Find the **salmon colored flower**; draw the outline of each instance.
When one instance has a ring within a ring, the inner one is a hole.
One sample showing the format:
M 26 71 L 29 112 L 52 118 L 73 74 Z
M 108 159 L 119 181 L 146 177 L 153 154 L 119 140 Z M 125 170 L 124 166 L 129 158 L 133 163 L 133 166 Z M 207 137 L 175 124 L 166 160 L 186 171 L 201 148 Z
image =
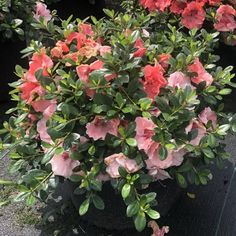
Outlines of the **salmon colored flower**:
M 206 81 L 206 86 L 210 86 L 211 85 L 213 81 L 213 77 L 207 72 L 201 63 L 198 57 L 191 66 L 190 64 L 188 67 L 189 72 L 193 72 L 197 74 L 197 76 L 194 76 L 192 79 L 192 81 L 196 84 L 198 84 L 204 81 L 205 83 Z
M 209 0 L 209 5 L 214 5 L 212 6 L 218 5 L 223 1 L 221 0 Z
M 134 45 L 134 47 L 136 50 L 133 55 L 135 56 L 133 57 L 142 57 L 144 56 L 146 52 L 146 47 L 145 49 L 144 44 L 142 40 L 141 39 L 137 39 Z
M 219 31 L 227 32 L 228 31 L 234 31 L 232 30 L 236 29 L 236 20 L 235 22 L 236 11 L 232 6 L 228 5 L 220 5 L 216 12 L 216 21 L 218 21 L 214 24 L 214 28 Z
M 158 63 L 159 61 L 159 63 L 165 71 L 166 70 L 167 70 L 169 66 L 169 61 L 171 57 L 171 55 L 170 54 L 166 54 L 164 53 L 158 56 L 159 58 Z
M 171 4 L 170 11 L 173 13 L 177 14 L 181 14 L 183 12 L 187 5 L 187 0 L 173 0 Z
M 95 140 L 102 139 L 103 141 L 108 133 L 113 135 L 116 136 L 118 135 L 118 127 L 120 123 L 120 121 L 119 119 L 115 119 L 107 120 L 102 117 L 98 116 L 96 116 L 93 121 L 87 124 L 86 127 L 87 131 L 86 132 L 89 137 L 94 139 Z
M 159 65 L 158 64 L 154 66 L 148 65 L 144 67 L 144 79 L 143 83 L 144 87 L 144 91 L 146 92 L 148 97 L 153 99 L 159 94 L 160 90 L 160 88 L 165 87 L 167 83 L 163 75 L 163 68 Z
M 80 23 L 79 26 L 79 30 L 80 30 L 82 34 L 89 36 L 93 36 L 94 33 L 91 25 L 89 24 L 84 23 Z
M 62 58 L 64 54 L 64 53 L 68 53 L 69 51 L 69 49 L 65 42 L 61 41 L 59 41 L 56 43 L 56 47 L 55 47 L 51 49 L 51 53 L 52 57 L 58 58 Z
M 140 0 L 140 4 L 145 8 L 146 8 L 150 11 L 157 10 L 163 11 L 168 7 L 170 6 L 171 2 L 171 0 Z
M 77 32 L 71 32 L 67 38 L 66 39 L 66 43 L 69 44 L 70 44 L 74 41 L 72 40 L 76 40 L 77 44 L 77 49 L 80 49 L 84 44 L 86 40 L 86 36 L 84 34 Z
M 134 173 L 138 171 L 141 167 L 142 166 L 138 166 L 136 161 L 132 159 L 127 158 L 123 153 L 116 153 L 118 154 L 114 154 L 105 158 L 104 161 L 107 166 L 106 171 L 110 176 L 112 178 L 119 178 L 120 176 L 119 171 L 119 167 L 123 167 L 129 173 Z
M 203 8 L 203 4 L 201 3 L 195 2 L 193 1 L 189 3 L 188 2 L 187 6 L 182 13 L 182 17 L 181 22 L 186 28 L 190 29 L 197 28 L 201 28 L 203 23 L 205 19 L 206 14 Z

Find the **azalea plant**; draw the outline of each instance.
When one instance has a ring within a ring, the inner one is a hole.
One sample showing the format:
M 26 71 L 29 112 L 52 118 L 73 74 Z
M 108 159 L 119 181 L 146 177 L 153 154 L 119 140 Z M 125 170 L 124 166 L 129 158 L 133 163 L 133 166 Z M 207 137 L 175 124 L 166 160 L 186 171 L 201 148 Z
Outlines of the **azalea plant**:
M 31 27 L 31 23 L 35 21 L 43 20 L 47 21 L 51 20 L 52 16 L 46 5 L 43 1 L 29 0 L 20 1 L 18 0 L 4 0 L 0 2 L 0 40 L 3 41 L 16 37 L 20 39 L 24 39 L 26 32 L 28 35 L 28 37 L 32 37 L 32 33 L 33 27 Z M 45 3 L 49 3 L 53 1 L 48 1 Z
M 141 231 L 145 228 L 147 221 L 161 217 L 155 207 L 158 199 L 158 192 L 143 193 L 142 189 L 147 189 L 152 182 L 168 179 L 176 180 L 181 187 L 186 188 L 188 184 L 205 185 L 212 177 L 209 166 L 213 163 L 220 165 L 228 158 L 223 141 L 228 132 L 236 131 L 236 116 L 224 113 L 223 96 L 231 92 L 230 86 L 236 86 L 232 81 L 231 66 L 224 69 L 214 64 L 218 59 L 213 50 L 218 40 L 218 32 L 209 32 L 195 28 L 185 32 L 170 20 L 163 23 L 162 18 L 146 11 L 135 1 L 125 1 L 126 12 L 117 14 L 112 10 L 104 10 L 110 19 L 97 20 L 91 17 L 93 23 L 89 24 L 78 19 L 62 21 L 62 26 L 46 27 L 48 23 L 44 22 L 45 26 L 53 36 L 49 46 L 34 40 L 24 52 L 31 56 L 28 70 L 16 65 L 16 73 L 20 79 L 12 84 L 12 98 L 18 105 L 7 112 L 12 115 L 8 122 L 4 122 L 1 132 L 4 136 L 2 146 L 4 155 L 8 155 L 10 160 L 9 173 L 20 172 L 20 177 L 16 184 L 19 194 L 12 200 L 17 201 L 25 200 L 30 205 L 35 203 L 36 199 L 47 200 L 49 194 L 58 182 L 58 176 L 76 183 L 75 194 L 81 194 L 84 198 L 79 210 L 80 215 L 86 214 L 91 203 L 100 210 L 104 210 L 104 202 L 100 195 L 104 182 L 110 182 L 115 191 L 119 193 L 127 208 L 127 217 L 133 217 L 136 230 Z M 150 225 L 163 236 L 169 229 L 156 227 L 151 220 Z M 13 183 L 2 179 L 0 183 L 11 184 Z

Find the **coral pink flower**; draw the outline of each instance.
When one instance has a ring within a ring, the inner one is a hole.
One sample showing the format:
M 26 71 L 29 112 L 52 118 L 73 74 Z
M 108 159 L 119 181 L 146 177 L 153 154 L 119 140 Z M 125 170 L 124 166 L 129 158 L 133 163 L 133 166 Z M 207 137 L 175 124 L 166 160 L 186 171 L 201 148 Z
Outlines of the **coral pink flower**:
M 145 8 L 148 8 L 149 11 L 157 10 L 164 11 L 169 5 L 170 7 L 171 1 L 171 0 L 140 0 L 140 4 Z
M 72 160 L 66 152 L 61 155 L 54 155 L 52 159 L 51 159 L 49 163 L 51 164 L 54 175 L 62 176 L 66 178 L 69 178 L 73 173 L 73 169 L 81 164 L 80 163 L 80 162 L 76 160 Z
M 44 95 L 45 91 L 38 82 L 24 82 L 23 84 L 19 86 L 19 88 L 21 92 L 21 96 L 22 100 L 26 101 L 29 105 L 31 103 L 35 95 L 39 95 L 40 96 Z
M 156 5 L 155 4 L 155 0 L 140 0 L 140 4 L 145 8 L 146 8 L 150 11 L 153 11 L 157 9 Z
M 98 60 L 96 60 L 96 61 L 89 65 L 87 64 L 81 64 L 81 65 L 76 67 L 76 71 L 79 77 L 83 83 L 87 84 L 89 81 L 88 82 L 89 75 L 92 71 L 102 69 L 104 64 L 102 61 Z
M 185 75 L 181 72 L 178 71 L 173 73 L 169 76 L 168 81 L 168 85 L 172 87 L 182 88 L 183 89 L 187 87 L 185 86 L 190 86 L 192 87 L 190 78 Z
M 36 12 L 34 13 L 34 17 L 38 22 L 41 16 L 42 17 L 47 21 L 51 20 L 52 16 L 50 12 L 50 10 L 48 10 L 46 5 L 41 2 L 36 2 Z
M 154 66 L 148 65 L 147 64 L 144 68 L 144 80 L 143 84 L 144 86 L 144 90 L 147 94 L 148 97 L 153 99 L 159 94 L 160 90 L 161 87 L 165 87 L 167 83 L 163 75 L 163 68 L 159 65 L 158 64 Z
M 152 140 L 152 136 L 155 134 L 154 130 L 156 126 L 152 121 L 142 117 L 138 117 L 135 119 L 136 125 L 136 134 L 135 138 L 137 142 L 137 145 L 139 150 L 143 150 L 146 152 L 148 151 L 155 142 L 155 141 Z
M 57 105 L 56 100 L 36 100 L 38 101 L 33 101 L 31 104 L 35 111 L 38 112 L 42 112 L 45 119 L 49 119 L 53 114 L 56 110 Z
M 159 147 L 152 152 L 147 154 L 149 158 L 145 161 L 147 165 L 147 169 L 152 170 L 150 169 L 156 168 L 160 169 L 164 169 L 168 168 L 172 166 L 180 166 L 183 161 L 185 153 L 186 155 L 186 150 L 182 148 L 181 148 L 177 150 L 172 150 L 168 151 L 168 154 L 166 159 L 161 161 L 159 153 Z
M 212 6 L 216 5 L 218 5 L 223 1 L 221 0 L 209 0 L 209 5 L 214 5 Z
M 200 122 L 196 120 L 192 120 L 189 125 L 185 128 L 185 130 L 187 134 L 192 131 L 197 131 L 197 137 L 196 137 L 190 141 L 190 145 L 191 144 L 194 146 L 198 146 L 201 140 L 206 134 L 206 129 L 204 125 Z
M 181 14 L 183 12 L 187 5 L 187 0 L 173 0 L 171 4 L 170 11 L 173 13 L 177 14 Z
M 201 3 L 195 2 L 193 1 L 189 3 L 188 2 L 187 6 L 182 13 L 182 17 L 181 21 L 184 26 L 189 29 L 197 28 L 201 28 L 203 23 L 205 19 L 206 14 Z
M 212 123 L 212 127 L 215 128 L 216 128 L 217 118 L 217 116 L 215 112 L 211 110 L 211 108 L 210 107 L 206 107 L 200 114 L 199 116 L 199 120 L 204 124 L 206 125 L 209 122 L 207 121 L 211 121 Z
M 63 57 L 63 53 L 68 53 L 69 51 L 69 49 L 65 42 L 61 41 L 59 41 L 56 43 L 56 47 L 55 47 L 51 49 L 51 53 L 52 57 L 58 58 L 62 58 Z
M 137 165 L 136 161 L 132 159 L 127 158 L 123 153 L 117 153 L 119 154 L 114 154 L 105 158 L 104 161 L 107 166 L 106 171 L 111 177 L 112 178 L 118 178 L 120 177 L 119 170 L 118 172 L 119 167 L 124 167 L 128 173 L 133 173 L 138 171 L 141 167 Z
M 137 49 L 134 53 L 134 55 L 133 53 L 134 57 L 142 57 L 144 56 L 146 52 L 146 47 L 145 49 L 144 44 L 142 40 L 141 39 L 137 39 L 134 45 L 134 48 Z
M 52 68 L 53 67 L 53 63 L 52 59 L 48 56 L 47 57 L 46 52 L 44 48 L 43 47 L 39 53 L 34 53 L 34 54 L 31 61 L 29 65 L 29 69 L 27 73 L 26 72 L 24 80 L 25 79 L 31 82 L 38 82 L 36 78 L 35 77 L 35 72 L 42 68 L 43 72 L 42 72 L 44 76 L 48 76 L 48 69 Z
M 91 25 L 90 24 L 80 23 L 79 28 L 79 29 L 82 33 L 83 34 L 87 35 L 88 36 L 93 36 L 94 33 Z
M 214 28 L 219 31 L 233 31 L 235 28 L 236 30 L 236 20 L 235 22 L 236 11 L 232 6 L 228 5 L 221 5 L 217 10 L 216 15 L 216 20 L 218 22 L 214 24 Z
M 212 84 L 213 80 L 213 78 L 205 69 L 198 58 L 197 58 L 192 65 L 189 65 L 188 68 L 189 72 L 192 72 L 197 73 L 197 76 L 193 77 L 192 80 L 195 84 L 198 84 L 204 81 L 206 82 L 206 86 L 210 86 Z
M 169 66 L 169 60 L 171 57 L 171 55 L 170 54 L 166 54 L 162 53 L 164 54 L 159 55 L 159 61 L 158 61 L 160 65 L 161 65 L 164 70 L 167 70 Z
M 67 38 L 66 37 L 66 42 L 67 44 L 71 44 L 73 40 L 76 40 L 77 44 L 77 49 L 80 49 L 84 44 L 86 40 L 86 36 L 84 34 L 76 32 L 71 32 Z
M 41 140 L 47 143 L 52 143 L 52 140 L 47 131 L 47 127 L 46 122 L 47 124 L 47 119 L 44 118 L 40 120 L 37 123 L 37 131 L 39 135 L 40 139 Z
M 113 135 L 116 136 L 118 135 L 118 127 L 120 123 L 119 119 L 116 119 L 106 120 L 102 117 L 98 116 L 96 116 L 94 120 L 86 125 L 87 130 L 86 132 L 89 137 L 94 139 L 95 140 L 102 139 L 103 141 L 108 133 Z

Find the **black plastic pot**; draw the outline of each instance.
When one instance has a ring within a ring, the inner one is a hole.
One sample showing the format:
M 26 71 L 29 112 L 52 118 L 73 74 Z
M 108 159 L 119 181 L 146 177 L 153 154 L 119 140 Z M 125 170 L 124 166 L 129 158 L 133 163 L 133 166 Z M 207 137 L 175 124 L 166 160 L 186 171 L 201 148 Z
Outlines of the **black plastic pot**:
M 1 54 L 0 61 L 0 72 L 1 70 L 0 77 L 0 102 L 10 101 L 9 91 L 13 88 L 10 88 L 8 84 L 17 80 L 17 76 L 14 73 L 16 64 L 22 65 L 22 66 L 26 67 L 27 63 L 27 59 L 21 59 L 21 56 L 20 51 L 26 47 L 26 43 L 23 41 L 11 42 L 13 41 L 9 41 L 5 42 L 1 42 L 0 45 L 0 56 Z
M 121 196 L 115 193 L 113 188 L 111 187 L 110 183 L 104 183 L 102 192 L 98 194 L 101 196 L 104 201 L 105 205 L 105 210 L 98 210 L 91 204 L 88 212 L 83 216 L 81 216 L 82 219 L 95 226 L 109 230 L 123 230 L 127 229 L 134 228 L 133 219 L 126 217 L 126 207 L 123 201 Z M 166 216 L 176 202 L 179 198 L 183 190 L 172 180 L 162 181 L 162 185 L 158 182 L 151 184 L 148 189 L 142 191 L 145 192 L 157 192 L 157 198 L 158 204 L 155 209 L 160 212 L 161 216 Z M 69 181 L 66 188 L 67 193 L 71 193 L 71 198 L 72 202 L 76 209 L 79 209 L 80 205 L 84 200 L 84 196 L 72 194 L 76 186 Z

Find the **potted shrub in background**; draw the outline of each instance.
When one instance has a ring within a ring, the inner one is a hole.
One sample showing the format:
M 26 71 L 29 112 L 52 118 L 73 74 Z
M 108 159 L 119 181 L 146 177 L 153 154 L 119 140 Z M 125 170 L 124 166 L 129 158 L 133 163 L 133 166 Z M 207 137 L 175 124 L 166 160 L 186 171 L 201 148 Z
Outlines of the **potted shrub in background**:
M 166 13 L 159 15 L 147 12 L 134 1 L 124 1 L 126 11 L 118 14 L 111 10 L 105 11 L 110 19 L 98 20 L 91 16 L 92 25 L 78 19 L 74 21 L 68 20 L 62 21 L 62 27 L 48 27 L 47 21 L 38 24 L 51 31 L 53 43 L 48 47 L 37 41 L 31 43 L 27 51 L 32 54 L 28 70 L 17 65 L 16 72 L 20 79 L 11 86 L 15 88 L 12 93 L 13 99 L 18 101 L 17 107 L 8 110 L 12 115 L 1 131 L 5 136 L 3 140 L 3 148 L 8 150 L 11 172 L 19 171 L 21 177 L 16 184 L 19 193 L 13 200 L 18 201 L 25 200 L 28 205 L 34 204 L 37 198 L 47 200 L 49 194 L 58 182 L 58 175 L 73 183 L 73 194 L 82 196 L 78 199 L 73 196 L 73 201 L 82 201 L 78 208 L 80 215 L 85 215 L 92 205 L 99 210 L 106 209 L 102 195 L 107 186 L 120 196 L 126 209 L 126 215 L 132 219 L 137 230 L 142 231 L 149 220 L 160 218 L 160 190 L 156 192 L 151 188 L 153 182 L 165 183 L 165 179 L 176 181 L 184 189 L 188 183 L 205 185 L 212 177 L 209 167 L 214 162 L 221 163 L 228 158 L 222 142 L 227 133 L 235 130 L 235 115 L 223 113 L 222 97 L 232 91 L 227 87 L 235 84 L 230 81 L 234 76 L 230 73 L 232 67 L 222 68 L 215 65 L 217 58 L 213 50 L 218 41 L 218 33 L 194 29 L 185 32 L 177 25 L 178 21 L 168 20 Z M 156 233 L 167 232 L 166 228 L 155 227 Z M 0 180 L 2 184 L 12 182 Z

